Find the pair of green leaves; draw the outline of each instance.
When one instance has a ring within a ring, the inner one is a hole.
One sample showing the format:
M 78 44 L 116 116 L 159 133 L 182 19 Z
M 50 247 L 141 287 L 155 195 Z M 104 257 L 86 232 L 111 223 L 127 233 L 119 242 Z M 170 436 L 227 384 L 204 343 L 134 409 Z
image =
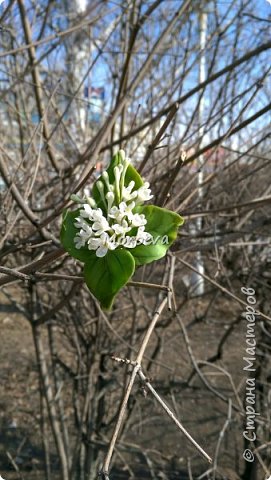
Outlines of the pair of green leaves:
M 149 263 L 164 257 L 169 247 L 176 239 L 178 228 L 183 223 L 183 219 L 177 214 L 166 209 L 151 205 L 143 205 L 137 207 L 136 212 L 145 215 L 147 222 L 146 231 L 151 234 L 154 240 L 151 244 L 147 245 L 140 244 L 133 248 L 127 249 L 124 247 L 119 247 L 115 250 L 108 250 L 107 254 L 101 258 L 97 257 L 95 251 L 87 249 L 87 246 L 76 249 L 74 239 L 78 231 L 74 224 L 81 208 L 74 211 L 64 211 L 63 220 L 61 231 L 61 242 L 66 251 L 73 257 L 84 263 L 84 278 L 89 289 L 100 302 L 103 309 L 110 309 L 113 303 L 115 296 L 124 285 L 130 280 L 134 273 L 136 267 Z M 133 180 L 135 183 L 135 189 L 140 188 L 144 182 L 133 166 L 129 163 L 126 173 L 124 183 L 126 187 Z M 121 162 L 121 156 L 118 152 L 113 158 L 107 170 L 110 183 L 114 183 L 114 167 Z M 102 202 L 95 182 L 93 189 L 93 197 L 96 202 L 98 207 L 102 208 Z

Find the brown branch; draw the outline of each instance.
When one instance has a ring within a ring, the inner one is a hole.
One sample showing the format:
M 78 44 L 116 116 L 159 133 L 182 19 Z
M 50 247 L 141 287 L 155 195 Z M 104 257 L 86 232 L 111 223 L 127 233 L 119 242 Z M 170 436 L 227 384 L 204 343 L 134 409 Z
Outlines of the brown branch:
M 99 152 L 100 152 L 103 142 L 121 110 L 126 103 L 127 99 L 136 88 L 142 80 L 150 65 L 153 57 L 158 49 L 163 43 L 170 32 L 173 28 L 179 17 L 186 11 L 192 0 L 186 0 L 178 11 L 175 12 L 168 24 L 155 43 L 151 51 L 143 65 L 131 81 L 129 86 L 108 118 L 98 135 L 88 146 L 82 156 L 82 160 L 87 160 L 90 156 L 95 162 Z M 84 185 L 90 175 L 91 165 L 87 165 L 82 173 L 79 181 L 72 190 L 74 194 Z
M 202 89 L 222 76 L 229 72 L 233 71 L 235 68 L 254 57 L 256 57 L 263 52 L 271 48 L 271 40 L 261 45 L 255 49 L 250 51 L 243 56 L 238 59 L 216 73 L 208 77 L 204 82 L 200 83 L 195 87 L 172 103 L 168 106 L 161 110 L 153 117 L 149 120 L 135 128 L 134 130 L 120 138 L 116 140 L 110 144 L 104 146 L 101 151 L 108 149 L 139 133 L 160 119 L 163 115 L 167 115 L 177 102 L 180 105 Z
M 150 324 L 144 336 L 142 343 L 135 360 L 135 365 L 126 388 L 125 394 L 121 404 L 120 410 L 118 416 L 117 422 L 115 426 L 114 430 L 102 468 L 102 474 L 104 479 L 109 478 L 108 475 L 111 459 L 114 451 L 115 445 L 123 423 L 125 415 L 127 405 L 132 389 L 135 380 L 138 372 L 141 366 L 141 363 L 150 338 L 153 331 L 159 318 L 163 311 L 167 303 L 167 297 L 161 303 Z
M 50 263 L 57 259 L 66 254 L 65 250 L 63 248 L 59 248 L 41 257 L 43 258 L 36 260 L 35 260 L 29 264 L 17 269 L 17 272 L 25 274 L 32 274 L 44 267 L 50 265 Z M 13 274 L 11 275 L 7 275 L 0 279 L 0 286 L 2 286 L 13 282 L 14 280 L 14 276 Z
M 232 298 L 237 302 L 243 306 L 247 307 L 247 303 L 234 294 L 217 282 L 205 274 L 204 274 L 200 272 L 194 267 L 183 259 L 176 257 L 178 261 L 187 267 L 191 270 L 195 272 L 224 293 Z M 269 321 L 271 321 L 271 317 L 270 317 L 262 312 L 258 311 L 259 315 Z
M 48 142 L 49 136 L 50 135 L 48 122 L 45 113 L 45 108 L 43 103 L 42 92 L 42 85 L 36 59 L 35 47 L 31 46 L 28 50 L 29 61 L 31 68 L 31 73 L 34 86 L 34 90 L 36 102 L 37 109 L 39 114 L 40 120 L 43 119 L 43 135 L 46 142 L 46 147 L 49 159 L 56 172 L 60 172 L 60 168 L 52 148 Z M 27 17 L 23 0 L 17 0 L 24 32 L 27 44 L 31 44 L 31 27 Z
M 50 42 L 53 40 L 61 38 L 66 36 L 72 33 L 85 27 L 93 25 L 104 16 L 104 14 L 100 14 L 90 20 L 85 20 L 63 31 L 60 31 L 55 34 L 49 35 L 42 39 L 35 41 L 30 41 L 26 44 L 19 47 L 2 52 L 0 52 L 0 58 L 20 53 L 26 50 L 32 49 L 36 47 Z M 13 0 L 9 2 L 9 9 L 16 0 Z M 0 20 L 4 19 L 1 16 Z M 96 5 L 99 3 L 97 1 Z M 115 9 L 111 9 L 111 11 Z M 6 9 L 5 11 L 4 13 L 6 13 Z
M 141 173 L 146 165 L 147 162 L 153 152 L 155 148 L 158 144 L 162 136 L 165 132 L 167 128 L 175 116 L 179 108 L 179 104 L 175 103 L 172 107 L 172 108 L 168 114 L 166 119 L 156 135 L 153 141 L 147 148 L 146 154 L 145 155 L 138 169 L 139 172 Z

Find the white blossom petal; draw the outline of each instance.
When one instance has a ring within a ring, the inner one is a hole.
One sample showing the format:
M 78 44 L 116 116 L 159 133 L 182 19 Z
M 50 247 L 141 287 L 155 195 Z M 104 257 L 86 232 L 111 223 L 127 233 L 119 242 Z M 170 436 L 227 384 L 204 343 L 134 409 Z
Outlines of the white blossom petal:
M 97 257 L 103 257 L 107 254 L 108 250 L 113 250 L 119 247 L 131 248 L 135 248 L 137 244 L 149 244 L 153 239 L 152 235 L 145 231 L 147 220 L 144 214 L 134 213 L 135 206 L 144 203 L 152 198 L 151 191 L 149 187 L 149 183 L 145 182 L 139 189 L 135 189 L 135 183 L 132 179 L 125 187 L 125 177 L 129 161 L 122 152 L 120 156 L 121 160 L 119 164 L 114 167 L 114 182 L 110 185 L 108 173 L 104 172 L 101 178 L 97 183 L 97 187 L 100 192 L 106 211 L 104 212 L 97 206 L 94 200 L 90 197 L 88 191 L 85 192 L 86 198 L 78 215 L 75 219 L 74 225 L 78 230 L 74 240 L 75 247 L 78 249 L 87 245 L 88 249 L 96 252 Z M 133 229 L 137 229 L 134 237 L 126 234 Z
M 134 227 L 138 227 L 143 226 L 147 224 L 147 219 L 146 221 L 145 215 L 141 214 L 133 214 L 130 219 L 131 222 Z
M 145 182 L 137 191 L 137 196 L 136 203 L 139 204 L 149 200 L 154 197 L 151 195 L 151 191 L 149 187 L 150 186 L 149 182 Z
M 104 257 L 107 253 L 108 249 L 106 246 L 102 245 L 101 245 L 97 248 L 96 252 L 96 256 L 100 258 Z

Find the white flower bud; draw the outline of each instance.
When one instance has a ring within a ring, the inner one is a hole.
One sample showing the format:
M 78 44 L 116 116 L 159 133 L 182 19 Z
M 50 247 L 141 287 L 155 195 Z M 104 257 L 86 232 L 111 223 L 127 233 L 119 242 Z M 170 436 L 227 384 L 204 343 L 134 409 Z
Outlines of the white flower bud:
M 125 151 L 121 149 L 120 151 L 119 149 L 119 154 L 122 160 L 125 160 Z
M 114 194 L 112 192 L 108 192 L 106 195 L 107 203 L 107 211 L 109 212 L 111 209 L 114 202 L 115 198 Z

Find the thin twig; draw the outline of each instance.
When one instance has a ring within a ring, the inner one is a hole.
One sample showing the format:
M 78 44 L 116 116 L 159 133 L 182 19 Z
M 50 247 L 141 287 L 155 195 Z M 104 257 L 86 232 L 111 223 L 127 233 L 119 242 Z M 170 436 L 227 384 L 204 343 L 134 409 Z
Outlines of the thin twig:
M 216 476 L 216 472 L 218 463 L 218 456 L 221 444 L 224 437 L 226 431 L 229 426 L 232 419 L 232 404 L 231 399 L 229 399 L 228 408 L 228 413 L 227 418 L 225 422 L 221 431 L 220 430 L 218 441 L 216 447 L 214 459 L 213 472 L 213 480 L 215 480 Z
M 6 454 L 14 469 L 18 474 L 20 479 L 20 480 L 24 480 L 24 478 L 16 462 L 13 458 L 9 451 L 6 451 Z M 0 478 L 2 478 L 1 475 Z
M 125 415 L 126 408 L 136 376 L 141 365 L 142 360 L 150 338 L 153 331 L 159 318 L 163 311 L 167 302 L 167 297 L 161 303 L 157 311 L 154 315 L 152 320 L 145 334 L 140 348 L 138 352 L 130 379 L 128 383 L 124 397 L 122 401 L 116 424 L 113 433 L 108 449 L 103 465 L 102 470 L 102 474 L 104 479 L 108 479 L 110 463 L 114 451 L 115 445 L 123 423 Z
M 162 290 L 168 292 L 170 292 L 170 288 L 169 286 L 156 284 L 144 282 L 130 281 L 127 284 L 127 286 L 143 288 L 151 289 L 155 289 Z
M 173 284 L 174 279 L 175 267 L 176 258 L 173 254 L 170 259 L 170 268 L 169 277 L 168 290 L 169 288 L 168 295 L 168 309 L 171 310 L 172 310 L 172 299 L 174 303 L 174 310 L 176 310 L 176 304 L 174 295 Z
M 229 296 L 235 300 L 240 304 L 246 307 L 247 307 L 247 303 L 234 294 L 214 280 L 212 279 L 208 276 L 207 275 L 200 272 L 189 263 L 182 259 L 177 257 L 177 261 L 178 261 L 202 277 L 215 286 L 224 293 Z M 271 321 L 271 317 L 258 310 L 258 314 L 262 317 L 269 321 Z
M 211 458 L 193 438 L 187 431 L 179 421 L 174 414 L 166 404 L 161 398 L 154 388 L 152 386 L 148 379 L 143 373 L 141 368 L 140 367 L 137 371 L 137 372 L 139 376 L 144 383 L 144 384 L 150 391 L 168 415 L 172 420 L 178 427 L 186 437 L 196 448 L 201 455 L 210 463 L 212 463 L 212 459 Z
M 179 104 L 176 102 L 172 107 L 168 114 L 166 119 L 156 135 L 153 141 L 152 142 L 148 147 L 145 155 L 138 169 L 139 172 L 141 173 L 146 165 L 147 162 L 154 150 L 168 126 L 172 120 L 175 116 L 179 108 Z
M 18 278 L 23 280 L 26 281 L 31 279 L 31 276 L 16 270 L 8 268 L 9 267 L 1 267 L 0 265 L 0 273 L 2 273 L 8 275 L 12 277 Z

